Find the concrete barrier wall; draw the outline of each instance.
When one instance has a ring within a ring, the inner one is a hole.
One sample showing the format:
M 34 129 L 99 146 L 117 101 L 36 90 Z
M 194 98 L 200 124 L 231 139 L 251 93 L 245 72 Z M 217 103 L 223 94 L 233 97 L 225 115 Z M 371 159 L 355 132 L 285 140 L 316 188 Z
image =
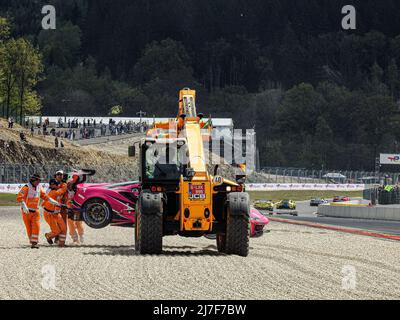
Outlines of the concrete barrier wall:
M 335 217 L 348 218 L 361 219 L 384 220 L 400 221 L 400 208 L 392 207 L 372 207 L 342 206 L 320 205 L 318 208 L 318 214 L 329 217 Z

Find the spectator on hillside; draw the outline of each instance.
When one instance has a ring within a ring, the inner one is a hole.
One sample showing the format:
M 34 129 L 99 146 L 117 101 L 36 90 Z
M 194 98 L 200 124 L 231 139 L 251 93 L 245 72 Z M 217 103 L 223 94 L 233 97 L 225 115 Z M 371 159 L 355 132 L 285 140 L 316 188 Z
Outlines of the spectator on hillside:
M 20 134 L 20 138 L 22 142 L 27 142 L 26 136 L 25 136 L 24 132 L 21 131 Z
M 59 144 L 58 138 L 56 137 L 54 141 L 55 145 L 55 148 L 58 148 Z
M 14 121 L 12 117 L 9 117 L 8 122 L 8 128 L 11 129 L 13 128 Z
M 35 135 L 34 134 L 34 128 L 32 124 L 30 131 L 31 132 L 31 136 Z

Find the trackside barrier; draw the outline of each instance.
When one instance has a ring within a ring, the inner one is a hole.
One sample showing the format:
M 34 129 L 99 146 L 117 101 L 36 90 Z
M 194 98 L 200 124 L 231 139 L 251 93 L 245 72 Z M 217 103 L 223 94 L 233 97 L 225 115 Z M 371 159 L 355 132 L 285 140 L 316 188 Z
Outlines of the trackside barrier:
M 329 217 L 351 218 L 358 219 L 385 220 L 396 221 L 400 221 L 400 208 L 390 207 L 380 207 L 358 206 L 334 205 L 327 204 L 318 206 L 318 214 Z
M 246 191 L 266 191 L 297 190 L 317 190 L 321 191 L 325 190 L 344 191 L 363 191 L 365 184 L 285 184 L 255 183 L 246 184 Z M 20 188 L 23 184 L 0 184 L 0 193 L 17 193 Z
M 19 191 L 25 184 L 0 184 L 0 194 L 17 194 Z M 49 188 L 48 187 L 48 184 L 41 184 L 41 187 L 45 189 Z
M 246 185 L 246 191 L 270 191 L 293 190 L 314 190 L 325 191 L 323 190 L 332 191 L 361 191 L 365 189 L 365 184 L 323 184 L 305 183 L 301 184 L 295 183 L 291 184 L 257 183 L 250 183 Z

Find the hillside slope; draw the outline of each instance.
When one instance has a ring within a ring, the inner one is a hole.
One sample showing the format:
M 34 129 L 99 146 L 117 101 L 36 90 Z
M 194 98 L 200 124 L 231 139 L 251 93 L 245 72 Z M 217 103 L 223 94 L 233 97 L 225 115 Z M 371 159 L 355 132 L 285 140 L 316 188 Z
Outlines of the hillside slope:
M 98 172 L 97 179 L 104 181 L 120 181 L 137 179 L 138 173 L 137 160 L 126 155 L 107 152 L 92 148 L 76 146 L 67 141 L 63 140 L 65 148 L 54 148 L 54 137 L 47 137 L 39 136 L 31 137 L 26 130 L 27 142 L 21 142 L 19 135 L 20 131 L 25 131 L 21 127 L 17 126 L 13 130 L 7 129 L 7 124 L 4 120 L 0 120 L 0 164 L 19 164 L 36 166 L 40 172 L 46 174 L 46 167 L 53 166 L 64 166 L 72 168 L 89 168 L 94 169 Z

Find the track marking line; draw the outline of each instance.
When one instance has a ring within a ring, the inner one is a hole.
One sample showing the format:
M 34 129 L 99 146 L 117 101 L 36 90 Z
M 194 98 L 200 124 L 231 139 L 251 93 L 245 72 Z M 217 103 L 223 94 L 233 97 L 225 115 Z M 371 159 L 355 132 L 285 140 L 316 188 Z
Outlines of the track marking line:
M 301 221 L 287 220 L 289 219 L 273 218 L 269 217 L 270 222 L 271 221 L 285 223 L 296 225 L 306 226 L 316 228 L 329 230 L 341 232 L 366 236 L 374 237 L 384 239 L 388 239 L 398 241 L 400 241 L 400 236 L 393 235 L 375 232 L 358 229 L 345 228 L 326 225 L 307 222 Z

